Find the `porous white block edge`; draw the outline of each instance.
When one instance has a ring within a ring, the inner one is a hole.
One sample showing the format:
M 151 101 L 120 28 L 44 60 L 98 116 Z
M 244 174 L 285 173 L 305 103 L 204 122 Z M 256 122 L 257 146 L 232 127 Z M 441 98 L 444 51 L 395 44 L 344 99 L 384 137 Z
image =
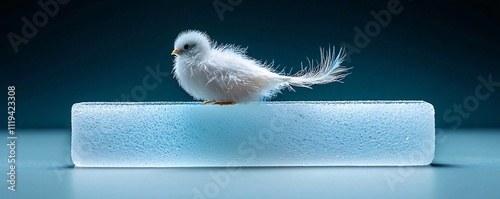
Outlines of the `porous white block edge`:
M 74 164 L 78 167 L 214 167 L 235 166 L 239 167 L 266 166 L 404 166 L 427 165 L 433 161 L 435 144 L 434 109 L 432 105 L 423 101 L 290 101 L 288 102 L 262 102 L 227 106 L 203 105 L 198 102 L 86 102 L 74 104 L 72 108 L 72 140 L 71 153 Z

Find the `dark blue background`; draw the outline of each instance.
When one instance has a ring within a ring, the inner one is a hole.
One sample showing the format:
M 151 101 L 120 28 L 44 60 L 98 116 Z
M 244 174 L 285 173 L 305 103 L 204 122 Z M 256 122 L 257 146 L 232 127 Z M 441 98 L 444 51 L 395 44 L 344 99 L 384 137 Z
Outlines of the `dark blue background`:
M 231 11 L 225 12 L 221 21 L 211 1 L 115 1 L 97 2 L 74 0 L 60 7 L 58 13 L 48 21 L 28 43 L 19 45 L 19 52 L 15 53 L 7 37 L 9 32 L 21 35 L 22 17 L 27 17 L 31 21 L 34 14 L 42 10 L 36 1 L 8 1 L 1 2 L 1 77 L 0 97 L 6 108 L 7 85 L 16 85 L 17 128 L 70 127 L 70 110 L 73 103 L 87 101 L 191 101 L 191 97 L 184 92 L 170 73 L 173 58 L 170 54 L 177 34 L 185 29 L 198 29 L 207 32 L 213 39 L 223 43 L 232 43 L 249 47 L 248 54 L 257 59 L 273 61 L 281 66 L 297 70 L 306 57 L 319 58 L 318 46 L 339 45 L 344 42 L 354 45 L 355 27 L 364 29 L 365 25 L 374 19 L 370 12 L 387 9 L 387 1 L 256 1 L 244 0 Z M 452 110 L 454 105 L 474 98 L 476 87 L 481 84 L 477 77 L 491 75 L 494 81 L 500 81 L 500 38 L 500 18 L 496 13 L 500 7 L 495 1 L 486 1 L 462 3 L 451 1 L 430 2 L 401 0 L 402 12 L 392 16 L 391 22 L 358 54 L 352 54 L 351 59 L 346 65 L 354 67 L 352 74 L 345 79 L 345 83 L 314 86 L 312 90 L 298 88 L 296 93 L 285 91 L 273 100 L 393 100 L 420 99 L 430 102 L 436 107 L 436 127 L 500 127 L 500 102 L 500 86 L 485 100 L 478 100 L 478 108 L 471 109 L 464 116 L 451 112 L 447 119 L 443 118 L 447 110 Z M 135 97 L 131 94 L 143 85 L 143 78 L 148 75 L 147 65 L 154 69 L 157 64 L 170 75 L 161 79 L 157 87 Z M 131 99 L 124 99 L 121 95 L 129 95 Z

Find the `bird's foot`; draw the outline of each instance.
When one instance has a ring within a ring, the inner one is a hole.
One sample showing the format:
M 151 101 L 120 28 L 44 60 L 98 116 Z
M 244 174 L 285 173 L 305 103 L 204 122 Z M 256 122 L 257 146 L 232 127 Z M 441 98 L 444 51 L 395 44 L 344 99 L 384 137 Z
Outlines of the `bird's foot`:
M 236 103 L 235 102 L 227 101 L 216 101 L 212 104 L 217 105 L 222 105 L 220 106 L 225 105 L 235 105 Z
M 227 101 L 222 101 L 210 100 L 206 100 L 202 102 L 202 104 L 206 104 L 221 105 L 221 106 L 224 105 L 232 105 L 236 104 L 235 102 Z
M 217 101 L 213 100 L 206 100 L 201 103 L 203 104 L 213 104 Z

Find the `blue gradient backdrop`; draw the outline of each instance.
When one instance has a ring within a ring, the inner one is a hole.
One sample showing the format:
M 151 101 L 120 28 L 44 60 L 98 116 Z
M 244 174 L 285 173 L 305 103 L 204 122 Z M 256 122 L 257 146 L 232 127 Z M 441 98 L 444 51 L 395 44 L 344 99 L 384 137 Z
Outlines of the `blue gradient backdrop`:
M 170 54 L 174 40 L 179 32 L 188 29 L 198 29 L 206 32 L 218 42 L 248 46 L 248 54 L 256 59 L 274 61 L 282 68 L 297 70 L 307 57 L 315 59 L 319 57 L 318 47 L 346 43 L 355 46 L 356 26 L 364 31 L 365 25 L 375 20 L 370 11 L 386 10 L 389 1 L 257 1 L 243 0 L 240 4 L 232 6 L 225 0 L 218 0 L 233 10 L 223 13 L 224 21 L 220 20 L 212 1 L 85 1 L 73 0 L 60 6 L 57 15 L 48 18 L 47 24 L 39 28 L 37 34 L 26 44 L 19 45 L 19 53 L 15 52 L 7 36 L 9 32 L 22 35 L 23 17 L 31 21 L 34 14 L 42 10 L 36 1 L 3 1 L 0 10 L 1 35 L 0 43 L 1 73 L 0 102 L 6 107 L 8 85 L 16 85 L 16 112 L 18 128 L 70 127 L 70 110 L 73 103 L 87 101 L 191 101 L 191 97 L 184 92 L 170 73 L 173 58 Z M 491 78 L 496 82 L 500 82 L 500 18 L 498 14 L 499 3 L 491 1 L 461 3 L 456 1 L 441 1 L 437 2 L 400 0 L 401 13 L 392 15 L 389 25 L 380 28 L 380 33 L 370 38 L 370 43 L 359 52 L 351 55 L 351 61 L 345 64 L 354 68 L 343 84 L 318 85 L 311 90 L 298 88 L 296 93 L 286 90 L 273 100 L 393 100 L 420 99 L 430 102 L 436 107 L 436 127 L 500 127 L 500 86 L 480 89 L 480 94 L 489 93 L 487 99 L 480 100 L 476 96 L 476 89 L 481 83 L 478 77 Z M 151 84 L 158 83 L 155 89 L 144 89 L 143 80 L 158 64 L 161 72 L 170 74 L 149 80 Z M 468 106 L 464 111 L 454 110 L 454 106 L 464 104 L 464 99 Z

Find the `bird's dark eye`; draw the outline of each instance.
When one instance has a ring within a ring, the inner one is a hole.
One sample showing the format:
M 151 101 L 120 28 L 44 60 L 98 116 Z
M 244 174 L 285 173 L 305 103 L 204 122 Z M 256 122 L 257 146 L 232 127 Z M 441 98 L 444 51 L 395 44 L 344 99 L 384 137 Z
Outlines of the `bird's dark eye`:
M 186 50 L 190 48 L 190 45 L 186 44 L 185 44 L 183 48 Z

